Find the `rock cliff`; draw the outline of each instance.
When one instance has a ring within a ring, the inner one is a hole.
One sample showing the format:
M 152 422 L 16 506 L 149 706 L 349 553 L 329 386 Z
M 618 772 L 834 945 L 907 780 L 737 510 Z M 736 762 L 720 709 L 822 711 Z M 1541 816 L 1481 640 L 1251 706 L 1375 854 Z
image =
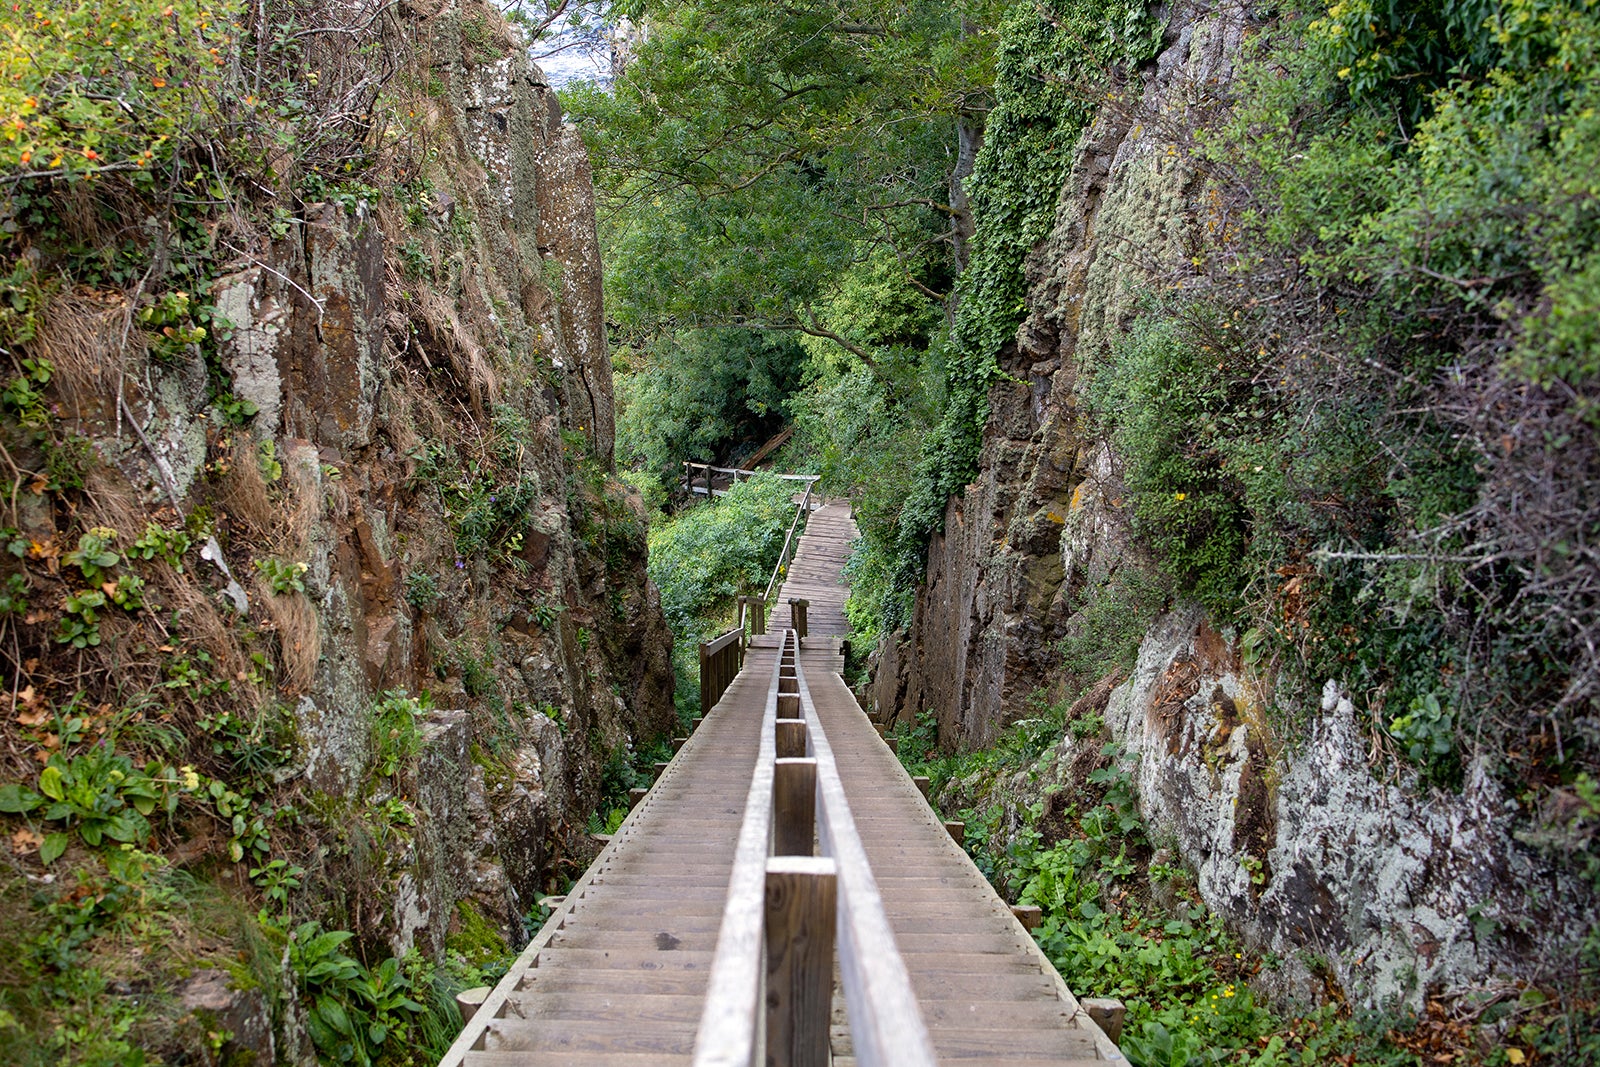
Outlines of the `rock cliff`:
M 1042 700 L 1084 697 L 1105 720 L 1104 737 L 1064 738 L 1038 769 L 1008 784 L 1011 818 L 1063 781 L 1084 747 L 1114 740 L 1136 765 L 1141 807 L 1153 841 L 1166 842 L 1196 875 L 1201 896 L 1256 946 L 1287 958 L 1274 991 L 1308 996 L 1328 978 L 1363 1003 L 1416 1002 L 1429 990 L 1456 989 L 1530 975 L 1550 963 L 1551 946 L 1580 938 L 1595 916 L 1581 880 L 1524 843 L 1516 804 L 1484 766 L 1472 766 L 1460 791 L 1431 788 L 1375 759 L 1374 724 L 1333 678 L 1318 703 L 1266 712 L 1275 695 L 1229 631 L 1219 634 L 1200 608 L 1178 602 L 1153 611 L 1129 590 L 1159 586 L 1119 482 L 1119 458 L 1084 424 L 1081 374 L 1104 358 L 1143 294 L 1183 273 L 1212 219 L 1204 178 L 1183 146 L 1226 105 L 1236 60 L 1253 27 L 1247 5 L 1182 3 L 1172 6 L 1158 57 L 1104 103 L 1081 135 L 1049 237 L 1027 259 L 1027 318 L 1000 359 L 1003 377 L 991 390 L 977 479 L 948 504 L 907 629 L 886 638 L 878 654 L 873 699 L 904 723 L 931 709 L 946 747 L 982 747 Z M 1089 627 L 1131 623 L 1143 633 L 1136 667 L 1130 676 L 1075 677 L 1062 649 Z
M 41 284 L 36 328 L 16 354 L 51 368 L 48 411 L 9 429 L 7 460 L 43 472 L 62 442 L 79 442 L 71 479 L 40 478 L 10 499 L 9 536 L 34 549 L 18 574 L 36 610 L 12 628 L 21 686 L 45 708 L 86 700 L 145 719 L 189 775 L 169 782 L 182 822 L 161 837 L 176 862 L 211 866 L 233 849 L 219 877 L 246 890 L 246 871 L 275 855 L 299 871 L 295 909 L 354 932 L 367 958 L 419 948 L 436 959 L 463 922 L 481 915 L 514 947 L 539 901 L 594 854 L 585 821 L 601 802 L 603 769 L 675 727 L 670 635 L 646 572 L 643 506 L 611 475 L 614 416 L 588 155 L 520 38 L 484 3 L 422 1 L 364 9 L 311 5 L 296 17 L 329 29 L 294 78 L 314 88 L 388 86 L 360 116 L 356 172 L 269 153 L 272 177 L 228 187 L 227 209 L 205 218 L 204 285 L 171 295 L 185 281 L 156 250 L 140 287 Z M 51 604 L 78 581 L 57 558 L 95 528 L 125 589 L 137 578 L 149 610 L 106 611 L 91 642 L 53 642 Z M 250 1046 L 263 1062 L 309 1057 L 291 995 Z M 9 726 L 14 752 L 75 743 Z M 126 730 L 100 734 L 144 760 L 153 756 Z M 220 811 L 235 833 L 209 827 L 205 781 Z M 58 270 L 44 239 L 21 262 Z M 5 779 L 32 783 L 38 764 L 20 758 Z

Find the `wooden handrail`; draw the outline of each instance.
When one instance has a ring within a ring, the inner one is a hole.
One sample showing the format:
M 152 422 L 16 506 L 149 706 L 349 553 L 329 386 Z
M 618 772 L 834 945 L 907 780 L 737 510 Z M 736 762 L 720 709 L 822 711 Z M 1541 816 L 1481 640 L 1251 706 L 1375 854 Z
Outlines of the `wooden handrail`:
M 817 760 L 817 833 L 821 855 L 834 858 L 837 868 L 838 931 L 837 942 L 841 978 L 856 1061 L 867 1067 L 898 1065 L 917 1067 L 936 1063 L 928 1032 L 853 819 L 827 736 L 814 706 L 802 669 L 797 666 L 800 702 L 807 726 L 807 751 Z
M 743 624 L 716 637 L 713 641 L 699 644 L 701 715 L 708 714 L 725 692 L 742 665 L 743 659 Z
M 728 490 L 716 489 L 712 483 L 713 474 L 728 476 L 735 485 L 739 480 L 752 478 L 758 473 L 749 469 L 721 467 L 710 464 L 682 461 L 682 465 L 685 469 L 685 482 L 690 493 L 712 497 L 722 495 Z M 821 475 L 797 474 L 774 474 L 768 473 L 767 476 L 789 481 L 814 483 L 820 479 Z M 704 484 L 696 484 L 699 477 L 696 472 L 702 472 Z
M 797 687 L 805 724 L 807 763 L 815 761 L 815 822 L 828 876 L 836 880 L 834 928 L 855 1056 L 866 1067 L 929 1067 L 936 1062 L 922 1016 L 853 820 L 832 753 L 796 656 L 780 654 L 774 667 L 760 729 L 760 745 L 747 800 L 695 1050 L 695 1067 L 751 1067 L 760 1051 L 763 957 L 769 877 L 775 867 L 769 859 L 769 843 L 774 836 L 774 778 L 779 696 Z M 797 634 L 786 629 L 779 647 L 798 651 Z M 826 1011 L 814 1040 L 827 1042 Z
M 709 979 L 706 1000 L 696 1039 L 695 1067 L 752 1067 L 757 1053 L 757 1024 L 761 990 L 766 868 L 772 821 L 772 801 L 775 755 L 774 734 L 782 658 L 775 659 L 762 716 L 756 762 L 752 774 Z
M 764 604 L 770 603 L 774 589 L 787 564 L 790 560 L 790 551 L 796 530 L 802 516 L 809 514 L 809 499 L 814 483 L 808 483 L 796 510 L 795 516 L 788 531 L 781 553 L 762 598 Z

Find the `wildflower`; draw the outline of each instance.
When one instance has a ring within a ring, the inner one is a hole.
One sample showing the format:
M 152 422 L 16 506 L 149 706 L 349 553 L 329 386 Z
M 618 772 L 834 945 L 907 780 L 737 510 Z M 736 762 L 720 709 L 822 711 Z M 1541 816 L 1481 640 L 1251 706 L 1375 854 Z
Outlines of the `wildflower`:
M 1182 492 L 1176 492 L 1175 495 L 1175 500 L 1180 501 L 1180 502 L 1185 500 L 1187 494 Z
M 457 559 L 456 564 L 455 563 L 457 569 L 464 569 L 465 564 L 463 559 Z

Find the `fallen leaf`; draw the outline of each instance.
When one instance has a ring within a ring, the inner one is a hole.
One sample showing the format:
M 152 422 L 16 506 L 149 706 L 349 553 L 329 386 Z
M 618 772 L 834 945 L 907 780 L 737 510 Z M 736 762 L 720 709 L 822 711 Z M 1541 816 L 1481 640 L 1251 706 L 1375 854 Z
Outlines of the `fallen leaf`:
M 25 828 L 21 828 L 12 835 L 12 848 L 17 855 L 28 855 L 37 851 L 43 842 L 43 837 Z
M 1519 1048 L 1512 1047 L 1505 1050 L 1505 1055 L 1507 1062 L 1515 1067 L 1523 1064 L 1527 1062 L 1526 1054 Z

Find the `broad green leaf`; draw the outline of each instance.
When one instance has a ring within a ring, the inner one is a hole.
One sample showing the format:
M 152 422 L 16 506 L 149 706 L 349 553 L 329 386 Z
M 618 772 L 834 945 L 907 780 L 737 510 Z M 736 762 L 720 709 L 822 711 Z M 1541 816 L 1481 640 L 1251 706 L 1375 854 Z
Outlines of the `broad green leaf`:
M 61 770 L 55 766 L 48 766 L 40 773 L 39 786 L 41 792 L 52 799 L 59 801 L 65 798 L 65 786 Z
M 41 797 L 31 790 L 17 784 L 8 784 L 0 787 L 0 812 L 9 813 L 21 813 L 35 810 L 42 802 Z
M 317 997 L 316 1012 L 327 1025 L 339 1033 L 349 1035 L 353 1033 L 352 1023 L 344 1007 L 330 996 L 324 995 Z
M 62 831 L 46 835 L 40 847 L 40 858 L 42 863 L 48 865 L 65 852 L 70 836 Z

